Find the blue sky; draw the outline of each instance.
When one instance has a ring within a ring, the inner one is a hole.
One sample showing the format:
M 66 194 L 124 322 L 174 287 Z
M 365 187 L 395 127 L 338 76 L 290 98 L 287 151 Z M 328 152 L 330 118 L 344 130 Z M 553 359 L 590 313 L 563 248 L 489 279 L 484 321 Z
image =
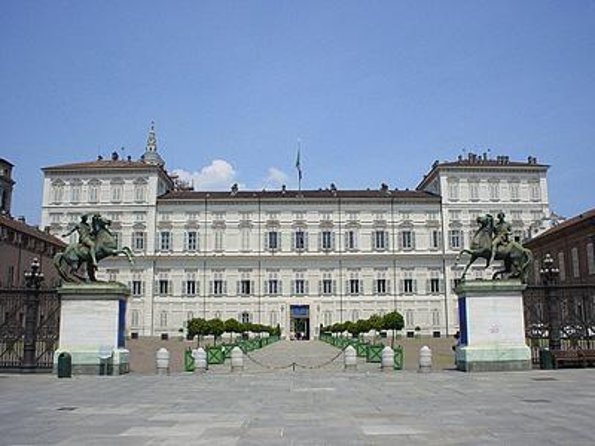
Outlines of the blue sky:
M 376 188 L 382 181 L 393 187 L 414 188 L 435 159 L 452 160 L 465 151 L 487 152 L 524 160 L 530 154 L 551 166 L 549 177 L 551 207 L 567 217 L 595 206 L 595 2 L 589 1 L 301 1 L 162 1 L 28 2 L 3 0 L 0 5 L 0 155 L 14 163 L 17 182 L 13 214 L 40 221 L 41 166 L 93 159 L 124 146 L 123 154 L 138 157 L 143 151 L 150 122 L 155 119 L 160 151 L 170 170 L 181 169 L 202 188 L 226 188 L 235 181 L 246 188 L 277 188 L 280 182 L 296 188 L 295 156 L 298 137 L 302 140 L 303 188 L 320 188 L 333 182 L 340 188 Z

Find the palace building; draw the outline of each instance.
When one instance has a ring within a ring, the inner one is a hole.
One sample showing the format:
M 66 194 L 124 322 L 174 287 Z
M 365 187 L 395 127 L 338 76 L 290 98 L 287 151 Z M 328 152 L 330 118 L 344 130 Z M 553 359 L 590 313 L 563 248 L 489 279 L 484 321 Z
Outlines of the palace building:
M 167 172 L 158 151 L 154 128 L 150 129 L 146 150 L 139 160 L 113 158 L 44 168 L 42 224 L 54 235 L 63 234 L 86 213 L 99 212 L 113 221 L 111 227 L 121 245 L 129 246 L 137 257 L 131 266 L 124 257 L 102 261 L 99 269 L 104 278 L 129 284 L 131 291 L 128 314 L 129 332 L 144 336 L 176 333 L 192 317 L 229 319 L 281 326 L 283 333 L 300 332 L 317 337 L 320 326 L 398 310 L 405 318 L 405 332 L 441 336 L 453 334 L 458 326 L 454 285 L 463 265 L 454 266 L 455 255 L 470 242 L 478 214 L 505 212 L 515 231 L 515 238 L 521 240 L 541 225 L 550 214 L 547 187 L 547 167 L 531 156 L 522 163 L 501 155 L 495 159 L 472 154 L 452 162 L 435 162 L 414 190 L 391 189 L 384 184 L 373 190 L 341 190 L 333 186 L 317 190 L 244 191 L 234 186 L 228 191 L 197 191 L 181 186 Z M 471 269 L 473 278 L 489 277 L 481 264 Z

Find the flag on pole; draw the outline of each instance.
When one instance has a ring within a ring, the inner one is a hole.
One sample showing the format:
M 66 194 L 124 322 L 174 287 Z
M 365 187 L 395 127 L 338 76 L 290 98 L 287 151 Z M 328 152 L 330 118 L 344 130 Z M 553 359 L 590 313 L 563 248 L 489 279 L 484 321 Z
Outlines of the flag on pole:
M 297 157 L 296 160 L 296 167 L 298 174 L 298 178 L 300 182 L 302 179 L 301 158 L 300 160 L 300 149 L 298 145 Z

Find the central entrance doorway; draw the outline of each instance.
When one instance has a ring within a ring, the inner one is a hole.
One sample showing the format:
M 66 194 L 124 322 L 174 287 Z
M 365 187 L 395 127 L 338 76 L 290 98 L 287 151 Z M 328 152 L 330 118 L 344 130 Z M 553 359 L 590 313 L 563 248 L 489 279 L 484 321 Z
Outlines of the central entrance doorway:
M 301 340 L 309 340 L 310 336 L 309 305 L 290 305 L 290 332 L 293 333 L 294 339 Z

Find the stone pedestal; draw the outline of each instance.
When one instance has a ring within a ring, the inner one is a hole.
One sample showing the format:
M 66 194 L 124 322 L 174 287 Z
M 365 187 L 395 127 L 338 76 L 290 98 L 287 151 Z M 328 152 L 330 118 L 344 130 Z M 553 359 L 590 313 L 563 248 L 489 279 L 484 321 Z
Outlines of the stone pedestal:
M 54 356 L 54 370 L 57 370 L 58 356 L 65 351 L 72 356 L 72 374 L 110 374 L 117 375 L 129 372 L 129 352 L 125 348 L 125 340 L 126 308 L 127 298 L 130 293 L 128 287 L 118 282 L 93 282 L 80 284 L 66 283 L 57 290 L 61 298 L 60 332 L 59 347 Z
M 526 286 L 515 280 L 499 281 L 464 281 L 457 288 L 460 331 L 459 344 L 456 349 L 457 369 L 469 372 L 484 371 L 498 371 L 527 370 L 531 369 L 531 352 L 525 341 L 525 334 L 522 293 Z

